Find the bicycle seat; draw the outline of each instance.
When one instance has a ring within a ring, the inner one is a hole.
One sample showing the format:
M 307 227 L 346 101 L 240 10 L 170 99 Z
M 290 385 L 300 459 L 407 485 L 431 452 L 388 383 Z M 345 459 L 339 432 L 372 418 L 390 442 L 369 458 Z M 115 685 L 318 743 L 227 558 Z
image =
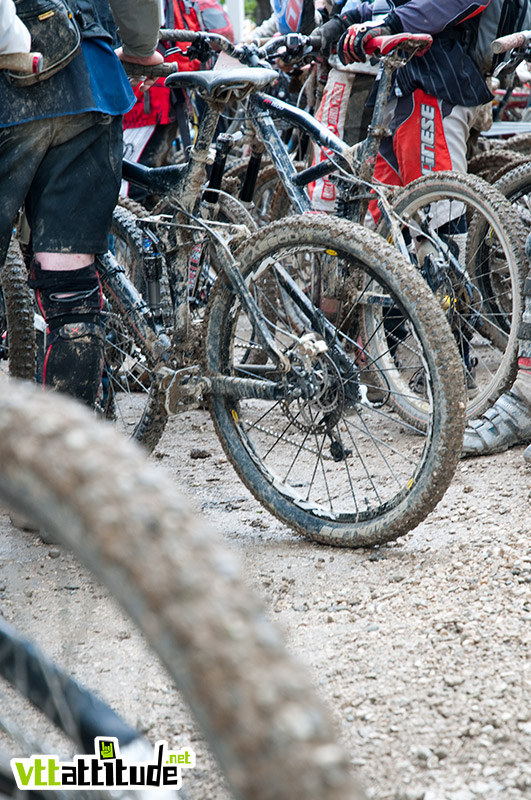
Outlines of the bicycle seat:
M 238 96 L 242 97 L 253 91 L 265 88 L 277 78 L 277 73 L 273 70 L 262 68 L 242 68 L 238 69 L 181 72 L 170 75 L 165 81 L 165 85 L 171 87 L 194 88 L 200 89 L 204 93 L 213 97 L 218 97 L 230 91 L 238 92 Z

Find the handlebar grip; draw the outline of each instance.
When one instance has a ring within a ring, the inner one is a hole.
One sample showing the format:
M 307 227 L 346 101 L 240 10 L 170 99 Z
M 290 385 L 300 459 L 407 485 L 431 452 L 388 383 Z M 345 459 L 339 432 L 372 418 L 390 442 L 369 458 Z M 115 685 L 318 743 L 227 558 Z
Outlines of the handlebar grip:
M 43 57 L 41 53 L 37 52 L 31 52 L 29 53 L 13 53 L 0 55 L 0 70 L 8 70 L 28 74 L 39 74 L 43 68 Z
M 172 29 L 160 29 L 159 34 L 159 41 L 170 42 L 194 42 L 201 38 L 205 37 L 204 31 L 196 32 L 186 30 Z
M 493 41 L 492 46 L 492 52 L 495 54 L 500 54 L 509 51 L 509 50 L 527 47 L 531 39 L 531 31 L 523 31 L 501 37 Z
M 319 51 L 322 43 L 321 38 L 319 35 L 311 35 L 307 37 L 308 41 L 307 43 L 312 49 L 313 50 Z
M 166 77 L 180 71 L 177 62 L 168 62 L 150 66 L 124 61 L 121 62 L 121 63 L 129 77 L 144 77 L 148 78 L 155 77 Z

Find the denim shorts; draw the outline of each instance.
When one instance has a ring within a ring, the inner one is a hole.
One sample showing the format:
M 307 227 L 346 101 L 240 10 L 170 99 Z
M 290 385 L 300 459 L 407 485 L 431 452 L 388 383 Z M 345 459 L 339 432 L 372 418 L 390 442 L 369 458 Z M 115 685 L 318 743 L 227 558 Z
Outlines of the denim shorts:
M 0 265 L 4 261 L 16 213 L 24 204 L 32 235 L 32 247 L 35 252 L 101 253 L 107 251 L 109 229 L 120 186 L 122 149 L 122 117 L 106 115 L 98 112 L 87 112 L 79 114 L 32 121 L 16 126 L 0 129 Z

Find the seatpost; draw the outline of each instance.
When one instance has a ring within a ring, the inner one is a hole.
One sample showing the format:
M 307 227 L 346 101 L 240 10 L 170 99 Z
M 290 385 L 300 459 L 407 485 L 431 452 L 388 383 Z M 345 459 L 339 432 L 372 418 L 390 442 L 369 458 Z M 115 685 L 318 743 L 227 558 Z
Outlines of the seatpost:
M 204 95 L 205 109 L 199 127 L 195 142 L 190 152 L 190 169 L 187 175 L 187 184 L 180 199 L 181 206 L 188 211 L 192 212 L 197 198 L 201 194 L 205 179 L 211 144 L 214 140 L 218 122 L 226 104 L 226 97 L 214 99 Z
M 358 156 L 360 164 L 359 178 L 367 183 L 372 181 L 376 159 L 381 142 L 384 137 L 391 133 L 384 125 L 384 110 L 388 102 L 392 75 L 397 67 L 397 58 L 394 54 L 384 58 L 381 63 L 381 67 L 371 123 L 368 127 L 366 139 L 360 144 Z

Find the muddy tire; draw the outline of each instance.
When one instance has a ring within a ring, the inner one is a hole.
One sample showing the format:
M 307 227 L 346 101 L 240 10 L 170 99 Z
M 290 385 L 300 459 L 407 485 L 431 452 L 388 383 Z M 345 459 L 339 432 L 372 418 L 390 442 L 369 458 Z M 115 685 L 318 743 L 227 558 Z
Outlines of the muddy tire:
M 27 272 L 22 254 L 17 240 L 13 236 L 9 246 L 4 267 L 0 271 L 2 302 L 0 317 L 5 316 L 1 325 L 1 333 L 7 332 L 7 337 L 2 344 L 7 343 L 8 350 L 5 354 L 9 359 L 9 374 L 13 377 L 29 380 L 35 380 L 35 335 L 33 302 L 32 293 L 27 282 Z
M 260 502 L 283 521 L 311 540 L 344 547 L 361 547 L 393 540 L 411 530 L 435 507 L 451 480 L 460 454 L 465 402 L 461 367 L 454 340 L 434 297 L 413 267 L 375 234 L 347 221 L 310 214 L 274 223 L 253 236 L 235 254 L 278 347 L 292 356 L 291 382 L 303 374 L 302 397 L 280 401 L 240 400 L 219 394 L 211 395 L 211 411 L 217 434 L 238 475 Z M 286 379 L 267 357 L 233 290 L 221 280 L 210 300 L 205 347 L 206 374 L 268 377 L 282 386 Z M 309 334 L 329 347 L 308 366 L 303 352 L 298 359 L 297 338 Z M 421 424 L 406 423 L 395 411 L 404 392 L 421 412 Z M 376 359 L 362 321 L 371 313 L 374 317 L 372 336 L 381 340 Z M 388 369 L 400 376 L 395 386 L 385 378 Z M 310 297 L 319 310 L 304 306 Z M 399 309 L 399 319 L 389 315 L 388 310 Z
M 503 169 L 511 169 L 512 166 L 521 159 L 521 154 L 508 150 L 500 150 L 496 149 L 473 157 L 468 161 L 468 172 L 490 182 L 494 175 Z
M 55 540 L 69 547 L 109 590 L 139 629 L 185 698 L 226 777 L 235 797 L 250 800 L 360 800 L 364 797 L 351 776 L 350 756 L 334 741 L 334 726 L 325 705 L 317 698 L 310 676 L 286 651 L 281 635 L 267 618 L 262 603 L 249 590 L 232 552 L 225 549 L 204 522 L 196 517 L 168 477 L 142 457 L 137 447 L 66 398 L 28 391 L 31 387 L 11 384 L 2 388 L 0 400 L 0 500 L 44 526 Z

